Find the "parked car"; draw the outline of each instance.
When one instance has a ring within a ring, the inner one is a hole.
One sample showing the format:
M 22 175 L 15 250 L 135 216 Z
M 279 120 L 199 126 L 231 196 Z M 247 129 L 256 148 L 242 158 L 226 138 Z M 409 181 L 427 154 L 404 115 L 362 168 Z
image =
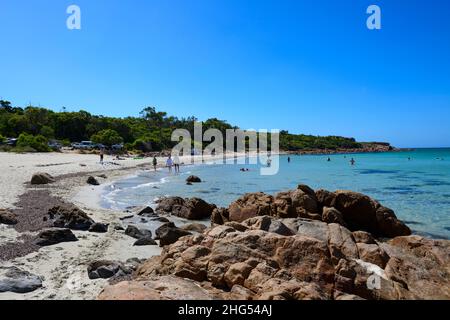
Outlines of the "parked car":
M 16 138 L 7 138 L 6 141 L 6 145 L 13 146 L 13 147 L 16 146 L 17 142 L 18 139 Z
M 117 150 L 115 151 L 119 150 L 121 150 L 125 147 L 124 146 L 123 144 L 114 144 L 116 145 L 112 145 L 111 148 L 113 150 Z
M 95 148 L 97 146 L 91 141 L 83 141 L 80 143 L 73 143 L 71 144 L 72 148 L 77 149 L 86 150 L 90 150 Z
M 51 140 L 50 142 L 49 140 L 48 146 L 53 149 L 58 149 L 58 150 L 62 148 L 62 144 L 55 140 Z

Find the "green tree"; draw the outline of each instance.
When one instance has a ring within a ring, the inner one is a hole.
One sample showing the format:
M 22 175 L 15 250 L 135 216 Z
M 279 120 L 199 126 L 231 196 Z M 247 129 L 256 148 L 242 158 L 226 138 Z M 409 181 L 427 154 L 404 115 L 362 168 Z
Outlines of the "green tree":
M 92 134 L 91 140 L 96 143 L 99 143 L 104 145 L 110 147 L 113 145 L 123 143 L 123 138 L 114 130 L 110 129 L 106 129 L 99 132 L 93 135 Z

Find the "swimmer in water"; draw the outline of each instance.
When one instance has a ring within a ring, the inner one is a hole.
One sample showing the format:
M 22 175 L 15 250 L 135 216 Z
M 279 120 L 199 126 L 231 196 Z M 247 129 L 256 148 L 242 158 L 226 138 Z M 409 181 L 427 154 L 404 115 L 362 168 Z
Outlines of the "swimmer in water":
M 351 157 L 350 163 L 352 166 L 355 165 L 356 161 L 352 158 Z

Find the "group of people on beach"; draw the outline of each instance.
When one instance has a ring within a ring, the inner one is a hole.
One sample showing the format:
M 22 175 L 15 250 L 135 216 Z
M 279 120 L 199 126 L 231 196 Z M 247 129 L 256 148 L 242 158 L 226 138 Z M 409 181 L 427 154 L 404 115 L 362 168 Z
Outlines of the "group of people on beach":
M 168 169 L 170 174 L 172 172 L 172 168 L 174 168 L 175 173 L 180 173 L 180 159 L 178 155 L 175 155 L 172 159 L 172 155 L 169 155 L 166 161 L 166 166 Z M 158 161 L 156 156 L 154 156 L 153 159 L 152 164 L 155 172 L 157 169 Z

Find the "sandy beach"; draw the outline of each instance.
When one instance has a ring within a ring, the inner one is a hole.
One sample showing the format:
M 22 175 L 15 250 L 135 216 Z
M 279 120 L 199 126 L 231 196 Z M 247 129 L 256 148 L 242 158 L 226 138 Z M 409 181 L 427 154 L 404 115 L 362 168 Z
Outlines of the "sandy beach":
M 26 154 L 0 153 L 0 209 L 20 210 L 22 205 L 32 212 L 26 212 L 25 215 L 31 214 L 44 210 L 61 201 L 74 204 L 85 212 L 96 222 L 108 224 L 112 226 L 119 225 L 126 228 L 127 222 L 120 220 L 128 215 L 124 212 L 102 209 L 99 204 L 100 195 L 104 186 L 124 177 L 135 174 L 139 170 L 153 170 L 151 164 L 153 158 L 116 160 L 111 156 L 106 156 L 104 164 L 100 164 L 98 155 L 69 153 Z M 9 258 L 0 261 L 1 268 L 16 267 L 41 277 L 43 281 L 43 287 L 27 294 L 0 293 L 0 299 L 95 299 L 108 282 L 102 279 L 96 280 L 89 279 L 86 271 L 89 263 L 99 260 L 108 260 L 125 262 L 129 259 L 144 259 L 160 254 L 161 250 L 159 246 L 132 246 L 136 240 L 126 235 L 124 231 L 109 227 L 108 232 L 102 234 L 79 231 L 73 231 L 79 241 L 63 243 L 53 246 L 38 248 L 29 245 L 24 238 L 35 236 L 40 228 L 40 220 L 36 223 L 30 223 L 24 227 L 14 227 L 0 224 L 0 252 L 5 247 L 3 255 Z M 33 186 L 29 183 L 33 173 L 43 172 L 55 177 L 56 182 L 43 186 Z M 102 183 L 99 187 L 86 184 L 86 178 L 93 175 Z M 167 158 L 157 157 L 159 167 L 164 165 Z M 188 162 L 187 157 L 180 157 L 181 162 Z

